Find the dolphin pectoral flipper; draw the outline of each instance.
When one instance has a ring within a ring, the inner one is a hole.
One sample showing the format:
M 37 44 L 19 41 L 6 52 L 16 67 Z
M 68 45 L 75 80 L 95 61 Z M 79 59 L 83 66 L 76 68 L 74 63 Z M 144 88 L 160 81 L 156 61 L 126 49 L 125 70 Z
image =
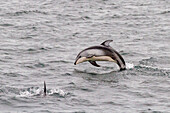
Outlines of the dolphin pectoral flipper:
M 100 67 L 100 65 L 99 65 L 94 61 L 89 61 L 93 66 Z
M 102 43 L 101 44 L 101 45 L 109 47 L 110 45 L 109 44 L 114 40 L 107 40 Z

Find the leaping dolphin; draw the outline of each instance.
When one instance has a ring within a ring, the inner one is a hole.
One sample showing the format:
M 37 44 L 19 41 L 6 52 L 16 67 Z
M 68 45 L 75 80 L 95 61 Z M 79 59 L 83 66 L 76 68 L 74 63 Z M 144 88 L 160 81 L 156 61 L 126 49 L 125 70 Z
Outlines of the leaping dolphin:
M 86 61 L 88 61 L 94 66 L 99 67 L 101 66 L 97 64 L 96 61 L 108 61 L 117 63 L 120 68 L 120 70 L 124 70 L 126 69 L 126 65 L 124 60 L 122 56 L 108 44 L 114 40 L 107 40 L 105 41 L 98 46 L 94 46 L 87 48 L 83 50 L 77 55 L 75 63 L 74 63 L 75 65 Z

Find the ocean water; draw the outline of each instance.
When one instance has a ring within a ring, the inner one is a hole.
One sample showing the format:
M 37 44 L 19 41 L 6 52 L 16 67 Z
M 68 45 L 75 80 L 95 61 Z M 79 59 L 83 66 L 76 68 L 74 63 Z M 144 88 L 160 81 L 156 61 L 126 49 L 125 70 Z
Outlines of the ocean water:
M 0 113 L 170 113 L 170 0 L 91 0 L 1 0 L 0 3 Z M 97 45 L 108 39 L 114 40 L 110 45 L 122 55 L 125 60 L 128 69 L 120 72 L 118 67 L 115 63 L 107 62 L 99 62 L 102 67 L 97 68 L 87 62 L 77 65 L 73 64 L 77 55 L 81 50 L 90 46 Z M 43 82 L 46 81 L 47 87 L 47 95 L 43 97 Z

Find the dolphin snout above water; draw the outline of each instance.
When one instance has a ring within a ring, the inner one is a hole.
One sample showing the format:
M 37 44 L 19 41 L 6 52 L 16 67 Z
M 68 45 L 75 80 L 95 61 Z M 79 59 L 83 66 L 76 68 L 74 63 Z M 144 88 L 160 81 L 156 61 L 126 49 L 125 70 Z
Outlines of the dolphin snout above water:
M 120 70 L 124 70 L 126 69 L 126 65 L 124 60 L 122 56 L 108 44 L 114 40 L 107 40 L 102 43 L 100 44 L 102 45 L 94 46 L 90 47 L 83 50 L 77 55 L 74 65 L 75 63 L 75 65 L 86 61 L 88 61 L 94 66 L 99 67 L 101 66 L 97 64 L 96 61 L 106 61 L 115 62 L 120 68 Z

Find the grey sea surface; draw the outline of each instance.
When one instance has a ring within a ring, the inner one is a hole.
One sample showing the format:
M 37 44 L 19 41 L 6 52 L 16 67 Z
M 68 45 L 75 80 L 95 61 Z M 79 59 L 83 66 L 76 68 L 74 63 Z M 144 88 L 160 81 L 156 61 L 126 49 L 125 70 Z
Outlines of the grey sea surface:
M 0 113 L 170 113 L 170 0 L 1 0 L 0 3 Z M 127 70 L 121 72 L 115 63 L 107 62 L 99 62 L 102 67 L 95 67 L 87 62 L 76 65 L 74 65 L 75 58 L 80 51 L 90 46 L 97 45 L 108 39 L 114 40 L 110 45 L 122 55 L 126 62 Z M 43 96 L 43 82 L 46 81 L 47 87 L 47 96 Z

